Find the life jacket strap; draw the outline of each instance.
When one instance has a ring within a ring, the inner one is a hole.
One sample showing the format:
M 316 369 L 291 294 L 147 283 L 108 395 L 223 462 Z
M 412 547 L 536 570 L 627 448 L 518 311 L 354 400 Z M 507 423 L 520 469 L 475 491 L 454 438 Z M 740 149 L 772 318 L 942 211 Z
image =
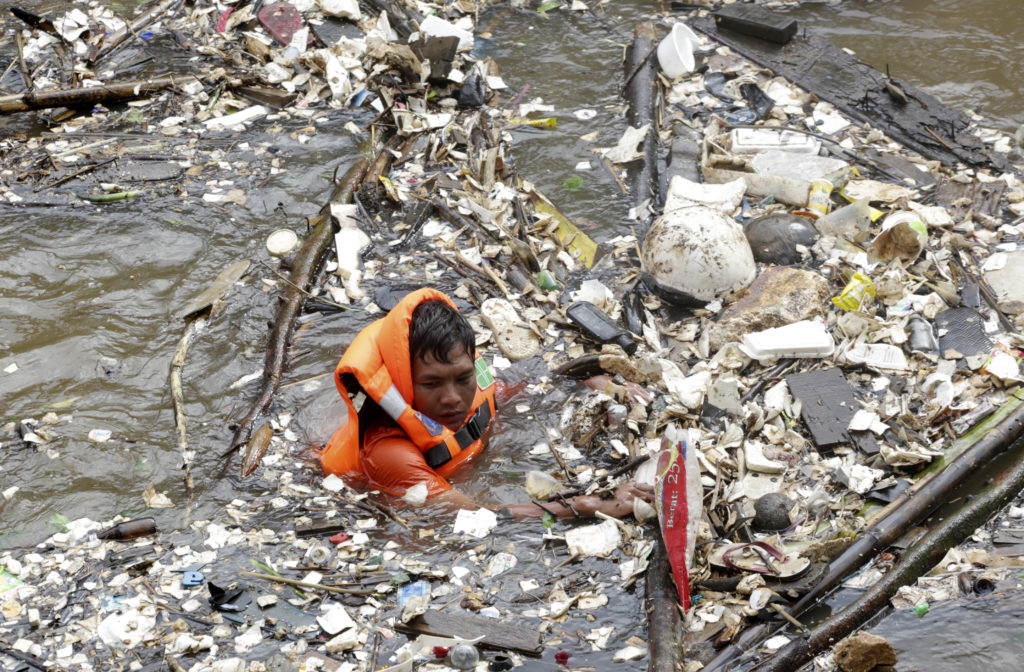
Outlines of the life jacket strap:
M 483 436 L 489 425 L 492 415 L 489 403 L 482 403 L 472 417 L 457 431 L 452 434 L 460 449 L 456 454 L 468 448 Z M 431 468 L 436 469 L 449 462 L 454 456 L 445 442 L 440 442 L 423 453 L 427 463 Z

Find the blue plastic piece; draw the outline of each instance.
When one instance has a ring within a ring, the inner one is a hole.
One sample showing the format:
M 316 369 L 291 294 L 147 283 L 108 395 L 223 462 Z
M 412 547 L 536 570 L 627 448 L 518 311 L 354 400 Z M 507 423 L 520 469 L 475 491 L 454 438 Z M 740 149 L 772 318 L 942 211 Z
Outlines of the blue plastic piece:
M 202 585 L 205 580 L 204 576 L 201 572 L 195 571 L 188 571 L 183 574 L 182 583 L 183 587 L 193 587 Z

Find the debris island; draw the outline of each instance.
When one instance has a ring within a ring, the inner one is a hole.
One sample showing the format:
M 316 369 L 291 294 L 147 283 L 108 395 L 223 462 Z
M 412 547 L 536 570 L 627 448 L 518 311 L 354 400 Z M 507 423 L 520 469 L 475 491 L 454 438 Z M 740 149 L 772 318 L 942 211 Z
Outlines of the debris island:
M 37 546 L 0 553 L 0 660 L 10 669 L 261 671 L 267 670 L 622 669 L 726 669 L 738 659 L 759 660 L 769 669 L 859 669 L 852 644 L 830 648 L 886 606 L 927 611 L 929 604 L 1010 587 L 1023 559 L 997 552 L 1009 520 L 1024 516 L 1012 503 L 1024 483 L 1019 457 L 975 498 L 959 498 L 941 524 L 919 527 L 973 473 L 1011 450 L 1024 425 L 1021 389 L 1024 194 L 1011 138 L 819 40 L 761 4 L 697 3 L 678 13 L 640 24 L 617 72 L 629 127 L 615 146 L 594 148 L 594 159 L 633 201 L 631 234 L 596 240 L 517 169 L 509 128 L 555 126 L 543 103 L 509 90 L 492 58 L 473 55 L 479 4 L 353 0 L 217 3 L 161 0 L 138 8 L 128 22 L 103 6 L 80 4 L 46 16 L 15 7 L 8 26 L 18 49 L 1 80 L 0 114 L 46 114 L 48 133 L 1 135 L 0 199 L 6 209 L 81 199 L 101 206 L 166 188 L 224 210 L 246 198 L 233 179 L 268 180 L 282 168 L 265 146 L 234 159 L 228 144 L 240 129 L 305 119 L 313 136 L 325 110 L 365 107 L 367 121 L 345 127 L 365 148 L 334 171 L 332 195 L 305 223 L 268 241 L 272 263 L 234 265 L 182 312 L 186 331 L 169 371 L 184 478 L 192 489 L 181 376 L 188 346 L 234 285 L 258 273 L 281 294 L 253 404 L 223 448 L 245 476 L 266 482 L 266 496 L 234 501 L 213 519 L 194 520 L 186 509 L 180 530 L 157 531 L 151 519 L 73 520 Z M 435 286 L 455 297 L 478 333 L 478 347 L 513 394 L 501 413 L 529 418 L 554 390 L 563 390 L 561 408 L 527 457 L 539 466 L 522 475 L 521 502 L 607 491 L 630 477 L 666 486 L 658 458 L 670 449 L 687 485 L 683 552 L 665 551 L 666 498 L 623 521 L 513 523 L 485 509 L 444 517 L 421 515 L 422 492 L 396 500 L 320 472 L 291 424 L 294 410 L 275 405 L 296 323 L 311 313 L 346 310 L 366 324 L 416 286 Z M 162 31 L 204 64 L 180 73 L 129 79 L 146 65 L 111 58 Z M 802 623 L 800 616 L 838 585 L 864 592 L 849 609 L 823 624 Z M 99 132 L 130 121 L 172 146 L 109 142 Z M 15 427 L 26 443 L 44 444 L 49 417 Z M 516 11 L 593 11 L 585 2 L 554 2 Z M 150 491 L 148 507 L 174 506 L 161 493 Z

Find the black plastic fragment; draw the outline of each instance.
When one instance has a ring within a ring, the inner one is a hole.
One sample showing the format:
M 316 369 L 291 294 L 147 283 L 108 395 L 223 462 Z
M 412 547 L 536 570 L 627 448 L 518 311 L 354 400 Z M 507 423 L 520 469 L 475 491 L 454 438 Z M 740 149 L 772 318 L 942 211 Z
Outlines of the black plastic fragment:
M 826 369 L 788 375 L 786 379 L 790 392 L 802 403 L 801 416 L 819 450 L 831 452 L 836 446 L 851 443 L 866 454 L 876 454 L 880 450 L 871 432 L 850 432 L 847 428 L 853 416 L 861 407 L 857 402 L 854 391 L 838 368 Z
M 760 120 L 766 117 L 774 105 L 774 100 L 769 96 L 759 87 L 753 83 L 748 82 L 740 85 L 739 90 L 744 99 L 747 103 L 749 109 L 753 114 L 755 120 Z
M 479 73 L 475 72 L 467 77 L 458 92 L 457 97 L 458 105 L 463 108 L 478 108 L 484 104 L 486 92 L 484 80 Z
M 797 32 L 798 25 L 796 20 L 752 4 L 737 4 L 726 5 L 712 13 L 715 19 L 716 25 L 721 29 L 729 30 L 783 45 L 788 43 Z
M 983 316 L 973 308 L 964 306 L 956 308 L 947 309 L 937 314 L 934 321 L 936 331 L 939 335 L 940 355 L 944 357 L 947 350 L 951 349 L 956 351 L 964 357 L 990 352 L 994 346 L 985 333 Z
M 817 241 L 818 233 L 808 218 L 784 213 L 773 213 L 753 220 L 745 225 L 744 230 L 756 261 L 774 265 L 791 265 L 801 263 L 802 257 L 796 248 L 798 244 L 810 248 Z
M 868 492 L 869 497 L 885 503 L 890 503 L 904 491 L 909 487 L 910 483 L 905 479 L 897 479 L 895 484 L 873 490 Z
M 210 594 L 208 601 L 213 608 L 221 612 L 242 612 L 251 601 L 251 597 L 247 593 L 244 588 L 238 588 L 230 590 L 226 590 L 217 585 L 212 582 L 207 583 Z

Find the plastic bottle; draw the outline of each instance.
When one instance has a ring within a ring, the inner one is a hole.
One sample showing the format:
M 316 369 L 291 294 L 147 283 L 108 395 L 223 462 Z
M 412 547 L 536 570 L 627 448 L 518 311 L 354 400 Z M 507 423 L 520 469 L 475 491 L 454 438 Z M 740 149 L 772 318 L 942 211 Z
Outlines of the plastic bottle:
M 817 229 L 824 235 L 851 237 L 869 227 L 871 220 L 871 209 L 867 199 L 860 199 L 820 217 L 816 222 Z
M 97 538 L 104 540 L 126 540 L 149 535 L 156 533 L 156 524 L 154 519 L 149 517 L 130 520 L 120 523 L 97 533 Z
M 636 350 L 637 344 L 627 330 L 623 329 L 606 314 L 593 304 L 587 301 L 576 301 L 566 309 L 566 315 L 580 327 L 582 331 L 595 340 L 602 342 L 614 342 L 621 346 L 631 356 Z
M 909 341 L 912 351 L 927 354 L 934 354 L 938 352 L 939 346 L 934 334 L 930 323 L 923 316 L 917 315 L 913 315 L 908 322 L 909 336 Z

